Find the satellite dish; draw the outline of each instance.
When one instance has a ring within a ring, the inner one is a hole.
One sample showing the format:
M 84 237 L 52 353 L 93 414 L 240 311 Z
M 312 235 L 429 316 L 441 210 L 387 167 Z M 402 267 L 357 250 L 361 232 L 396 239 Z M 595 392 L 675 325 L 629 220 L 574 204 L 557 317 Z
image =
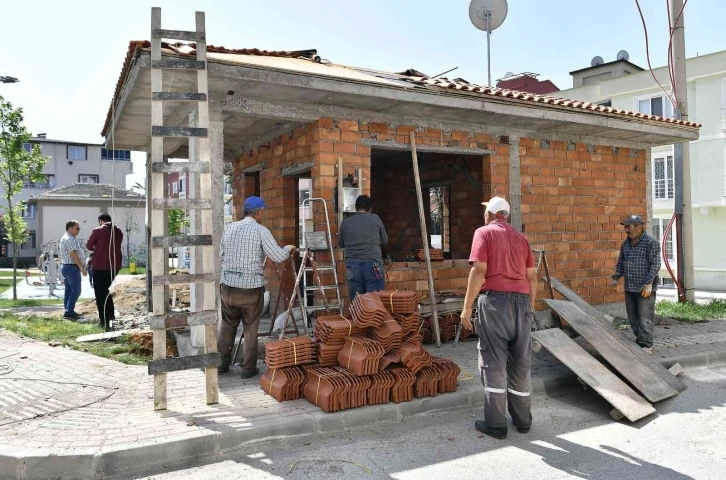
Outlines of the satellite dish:
M 617 60 L 621 60 L 628 61 L 629 59 L 629 54 L 626 50 L 622 50 L 618 52 L 617 56 Z
M 492 31 L 501 26 L 506 18 L 508 12 L 508 8 L 506 0 L 472 0 L 469 7 L 469 16 L 472 23 L 477 29 L 484 31 Z
M 598 66 L 604 64 L 604 61 L 602 57 L 600 56 L 595 56 L 591 61 L 591 66 L 593 67 Z
M 511 72 L 506 72 L 504 76 L 506 78 L 512 77 L 514 76 L 513 72 L 509 71 Z

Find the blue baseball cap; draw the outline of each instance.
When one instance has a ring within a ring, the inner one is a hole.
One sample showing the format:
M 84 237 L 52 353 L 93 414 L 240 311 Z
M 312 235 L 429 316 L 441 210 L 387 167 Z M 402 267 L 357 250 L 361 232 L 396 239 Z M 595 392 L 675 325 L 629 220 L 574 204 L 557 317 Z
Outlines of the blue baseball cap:
M 260 197 L 256 196 L 250 196 L 245 200 L 244 207 L 246 209 L 253 209 L 266 208 L 266 204 Z

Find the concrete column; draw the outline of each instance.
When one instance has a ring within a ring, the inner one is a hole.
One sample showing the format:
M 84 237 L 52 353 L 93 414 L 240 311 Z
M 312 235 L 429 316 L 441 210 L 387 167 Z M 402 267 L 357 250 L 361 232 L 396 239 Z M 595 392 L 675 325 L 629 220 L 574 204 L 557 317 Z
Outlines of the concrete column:
M 646 187 L 646 210 L 644 219 L 647 223 L 647 233 L 653 236 L 653 226 L 651 222 L 653 215 L 653 195 L 652 172 L 651 149 L 647 148 L 645 151 L 645 165 Z
M 509 202 L 512 210 L 510 214 L 511 223 L 512 227 L 521 232 L 522 228 L 521 211 L 521 192 L 520 161 L 519 148 L 520 142 L 518 137 L 510 136 L 509 155 Z

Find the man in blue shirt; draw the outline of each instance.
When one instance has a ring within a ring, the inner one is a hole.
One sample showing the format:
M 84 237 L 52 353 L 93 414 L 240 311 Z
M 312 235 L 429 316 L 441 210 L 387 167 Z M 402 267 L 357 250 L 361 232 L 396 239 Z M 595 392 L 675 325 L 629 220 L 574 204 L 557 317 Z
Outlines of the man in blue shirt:
M 660 257 L 660 245 L 653 237 L 645 233 L 645 223 L 640 215 L 632 215 L 620 223 L 623 225 L 628 238 L 622 243 L 615 273 L 612 277 L 611 287 L 616 291 L 619 278 L 624 276 L 624 284 L 626 311 L 633 331 L 636 336 L 636 341 L 647 353 L 652 353 L 653 337 L 653 324 L 655 312 L 656 292 L 659 271 L 661 266 Z

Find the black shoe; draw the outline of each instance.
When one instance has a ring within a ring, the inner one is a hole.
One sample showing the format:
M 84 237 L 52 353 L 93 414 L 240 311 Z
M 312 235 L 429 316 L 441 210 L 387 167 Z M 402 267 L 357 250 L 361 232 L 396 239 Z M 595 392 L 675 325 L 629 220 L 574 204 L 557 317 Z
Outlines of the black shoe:
M 484 434 L 488 435 L 494 438 L 502 440 L 506 439 L 507 435 L 507 428 L 493 428 L 486 425 L 484 421 L 478 420 L 475 423 L 475 429 L 480 432 Z
M 230 366 L 232 361 L 231 356 L 232 355 L 221 355 L 221 364 L 218 368 L 218 373 L 228 373 L 230 370 Z
M 255 368 L 254 371 L 248 372 L 242 372 L 240 376 L 242 379 L 246 379 L 251 378 L 255 376 L 259 373 L 259 369 Z
M 229 372 L 230 370 L 230 366 L 228 365 L 220 365 L 218 368 L 218 374 L 224 374 Z
M 516 430 L 520 433 L 524 434 L 529 433 L 531 426 L 523 427 L 516 426 Z
M 79 315 L 74 313 L 64 313 L 63 318 L 74 321 L 77 321 L 79 317 Z

